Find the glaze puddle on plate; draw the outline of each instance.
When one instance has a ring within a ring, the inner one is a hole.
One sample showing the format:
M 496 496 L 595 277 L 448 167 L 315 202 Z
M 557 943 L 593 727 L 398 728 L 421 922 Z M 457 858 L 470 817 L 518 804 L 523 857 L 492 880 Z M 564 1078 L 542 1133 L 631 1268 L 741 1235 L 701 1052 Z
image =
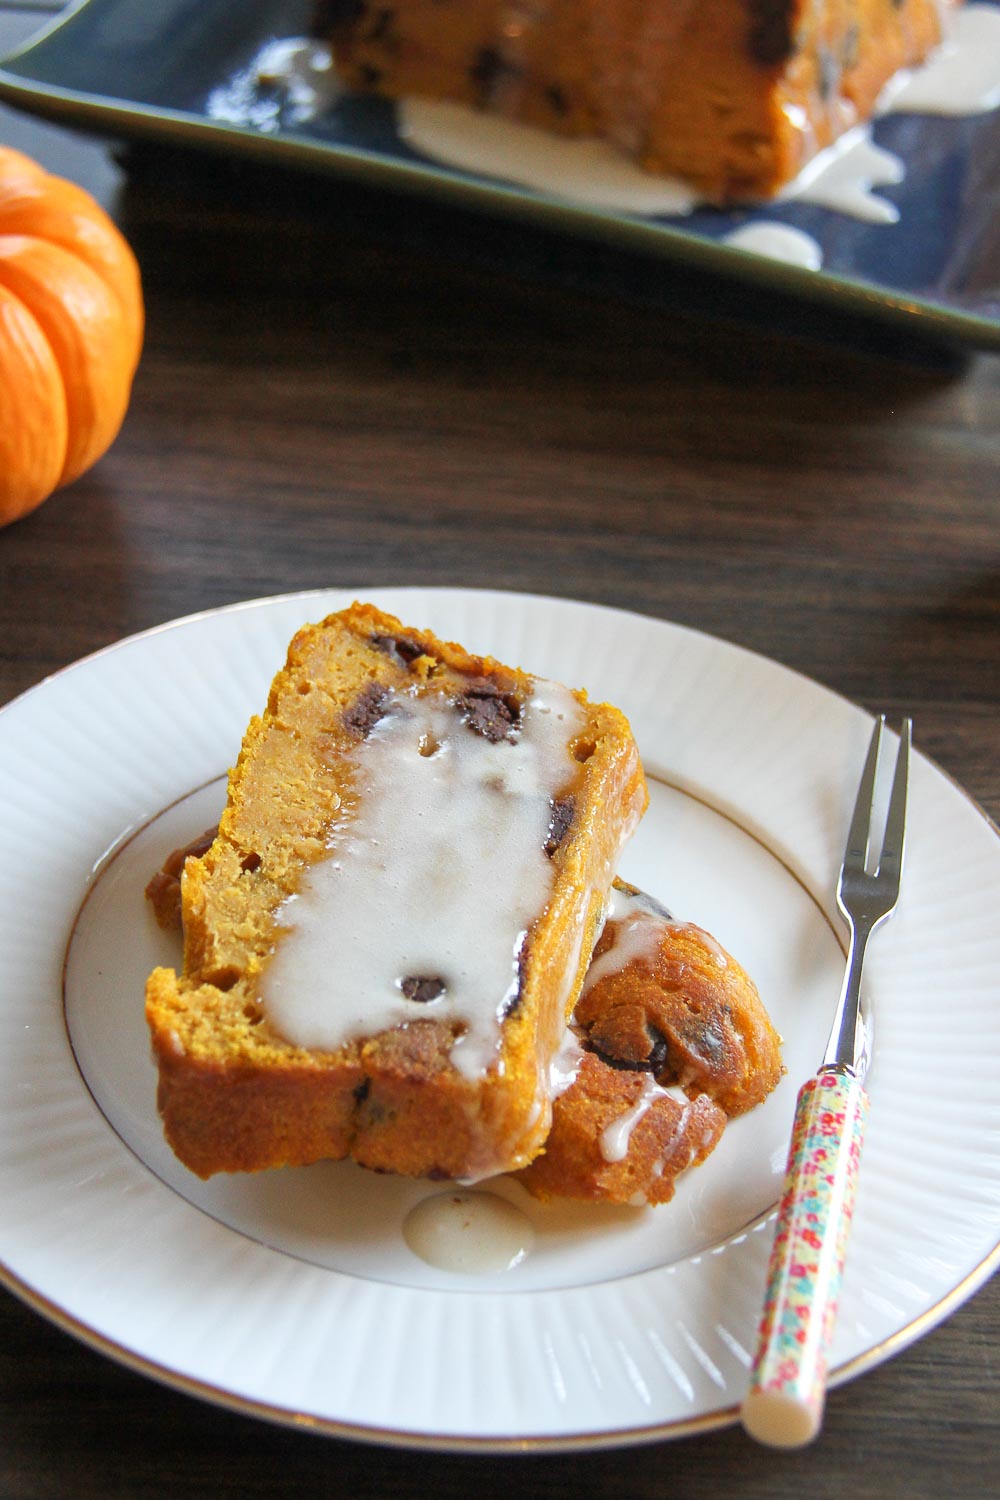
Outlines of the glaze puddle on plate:
M 495 1193 L 461 1188 L 425 1197 L 407 1214 L 402 1227 L 403 1236 L 410 1249 L 431 1267 L 467 1277 L 497 1274 L 513 1269 L 530 1253 L 534 1240 L 534 1231 L 527 1214 Z
M 308 1167 L 199 1180 L 178 1163 L 163 1140 L 155 1107 L 156 1082 L 143 1013 L 143 983 L 152 966 L 180 963 L 179 939 L 158 929 L 143 897 L 144 885 L 168 853 L 214 825 L 226 794 L 221 778 L 164 810 L 112 853 L 97 873 L 73 932 L 65 969 L 65 1011 L 76 1061 L 101 1109 L 114 1128 L 148 1167 L 192 1204 L 241 1233 L 309 1262 L 373 1279 L 414 1286 L 455 1286 L 454 1267 L 415 1254 L 403 1228 L 419 1205 L 442 1194 L 441 1185 L 369 1173 L 348 1162 L 322 1162 Z M 816 1048 L 816 1032 L 833 1012 L 843 963 L 840 947 L 823 914 L 777 858 L 729 819 L 653 778 L 651 806 L 623 862 L 623 875 L 661 899 L 676 915 L 695 920 L 716 936 L 752 973 L 783 1037 L 790 1078 L 805 1076 Z M 766 1104 L 731 1125 L 709 1161 L 681 1179 L 674 1202 L 658 1209 L 565 1203 L 540 1204 L 511 1178 L 491 1178 L 486 1192 L 509 1207 L 498 1213 L 527 1226 L 521 1255 L 509 1257 L 504 1229 L 479 1252 L 478 1267 L 461 1271 L 463 1283 L 505 1290 L 581 1285 L 665 1264 L 720 1245 L 770 1210 L 778 1195 L 795 1093 L 787 1077 Z

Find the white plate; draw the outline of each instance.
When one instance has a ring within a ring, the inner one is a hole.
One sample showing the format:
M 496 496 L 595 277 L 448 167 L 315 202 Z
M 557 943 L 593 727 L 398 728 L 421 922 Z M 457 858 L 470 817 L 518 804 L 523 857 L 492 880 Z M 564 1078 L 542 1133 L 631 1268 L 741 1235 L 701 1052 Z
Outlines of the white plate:
M 752 972 L 785 1039 L 789 1076 L 765 1105 L 731 1127 L 714 1155 L 662 1210 L 543 1209 L 509 1181 L 496 1186 L 533 1219 L 536 1248 L 515 1270 L 486 1280 L 434 1271 L 410 1252 L 399 1231 L 405 1209 L 436 1187 L 377 1178 L 342 1163 L 201 1184 L 177 1164 L 160 1139 L 142 1013 L 144 973 L 172 951 L 145 911 L 140 888 L 164 853 L 214 821 L 226 769 L 296 626 L 351 601 L 343 592 L 268 599 L 192 618 L 123 642 L 43 683 L 0 714 L 0 962 L 6 1039 L 0 1057 L 0 1269 L 7 1284 L 48 1316 L 122 1361 L 195 1394 L 285 1422 L 381 1441 L 452 1448 L 582 1447 L 668 1436 L 732 1421 L 745 1385 L 796 1083 L 819 1061 L 843 966 L 831 889 L 870 725 L 864 714 L 813 683 L 755 655 L 678 627 L 581 604 L 523 596 L 438 590 L 375 590 L 368 596 L 406 621 L 616 701 L 631 717 L 653 788 L 652 808 L 628 852 L 622 872 L 713 932 Z M 833 1361 L 837 1380 L 870 1366 L 933 1325 L 984 1281 L 1000 1255 L 1000 1006 L 1000 839 L 965 795 L 918 753 L 912 775 L 909 855 L 901 909 L 872 947 L 867 987 L 875 1024 L 871 1119 Z

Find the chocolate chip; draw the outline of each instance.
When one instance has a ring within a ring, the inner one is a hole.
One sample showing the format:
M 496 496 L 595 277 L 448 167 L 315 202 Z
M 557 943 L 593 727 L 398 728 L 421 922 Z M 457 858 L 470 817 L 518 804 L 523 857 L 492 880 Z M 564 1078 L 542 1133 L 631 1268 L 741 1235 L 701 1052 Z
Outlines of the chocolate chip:
M 624 1071 L 645 1071 L 647 1066 L 644 1062 L 631 1059 L 618 1057 L 606 1052 L 592 1043 L 584 1042 L 584 1049 L 594 1053 L 603 1063 L 614 1069 Z
M 694 1052 L 712 1064 L 722 1057 L 725 1045 L 723 1036 L 712 1022 L 697 1016 L 690 1026 L 685 1028 L 685 1041 Z
M 446 987 L 444 981 L 440 977 L 412 976 L 407 976 L 400 983 L 400 987 L 405 997 L 416 1002 L 427 1003 L 440 997 L 444 992 Z
M 564 89 L 559 84 L 550 84 L 544 91 L 545 99 L 556 114 L 563 116 L 569 114 L 569 103 Z
M 367 9 L 366 0 L 314 0 L 310 30 L 318 38 L 324 39 L 335 31 L 351 29 L 361 18 Z
M 463 710 L 466 722 L 473 731 L 480 734 L 493 744 L 512 739 L 513 720 L 509 710 L 501 699 L 470 697 L 463 701 Z
M 500 1012 L 501 1019 L 504 1020 L 516 1013 L 520 1006 L 527 978 L 527 963 L 529 951 L 528 935 L 524 934 L 517 954 L 516 973 L 516 978 L 504 1000 Z
M 498 685 L 485 678 L 472 683 L 454 701 L 469 728 L 486 738 L 491 743 L 515 740 L 521 717 L 521 704 L 513 694 L 504 692 Z
M 647 1029 L 650 1039 L 651 1046 L 647 1061 L 643 1066 L 648 1068 L 655 1076 L 659 1075 L 667 1065 L 669 1057 L 669 1047 L 666 1037 L 655 1027 L 647 1023 Z
M 657 899 L 642 891 L 636 891 L 636 903 L 643 909 L 669 922 L 673 920 L 672 913 Z
M 519 987 L 518 990 L 507 997 L 500 1011 L 500 1019 L 505 1020 L 517 1012 L 521 1003 L 521 995 Z
M 752 59 L 763 66 L 772 67 L 785 63 L 795 52 L 795 43 L 793 30 L 794 12 L 792 0 L 749 0 L 750 30 L 748 40 L 748 49 Z
M 391 8 L 383 7 L 378 11 L 373 25 L 368 34 L 367 40 L 372 42 L 383 43 L 390 47 L 398 44 L 394 32 L 394 14 Z
M 845 72 L 854 68 L 858 62 L 860 38 L 860 28 L 857 22 L 851 22 L 847 27 L 844 37 L 842 51 L 842 65 Z
M 572 823 L 575 810 L 575 798 L 570 794 L 550 800 L 550 805 L 552 810 L 546 842 L 543 847 L 546 855 L 552 857 L 565 838 Z
M 666 921 L 673 921 L 672 914 L 663 904 L 646 892 L 616 877 L 614 884 L 615 889 L 625 896 L 641 909 Z
M 836 88 L 840 78 L 840 71 L 835 57 L 827 48 L 821 47 L 818 54 L 819 88 L 821 99 L 825 102 L 831 98 Z
M 470 79 L 475 88 L 480 105 L 488 103 L 504 80 L 517 77 L 519 69 L 495 47 L 488 46 L 480 49 L 469 71 Z
M 644 1055 L 624 1055 L 620 1053 L 614 1054 L 590 1041 L 585 1043 L 586 1049 L 594 1052 L 607 1065 L 617 1070 L 650 1072 L 655 1076 L 660 1075 L 666 1067 L 669 1059 L 669 1048 L 667 1040 L 657 1028 L 647 1023 L 645 1031 L 648 1042 L 648 1049 Z
M 362 691 L 352 705 L 344 712 L 343 722 L 346 729 L 360 739 L 365 739 L 379 720 L 384 717 L 386 701 L 389 695 L 388 689 L 381 684 L 371 681 Z
M 363 86 L 370 88 L 376 88 L 381 81 L 383 75 L 381 69 L 367 62 L 363 62 L 359 67 L 358 72 L 359 79 Z
M 368 1077 L 364 1077 L 355 1087 L 352 1092 L 355 1101 L 357 1105 L 363 1104 L 367 1098 L 369 1094 L 371 1086 L 371 1081 Z
M 403 636 L 396 636 L 385 634 L 373 634 L 370 638 L 370 644 L 376 649 L 389 656 L 400 665 L 408 665 L 425 653 L 419 644 Z

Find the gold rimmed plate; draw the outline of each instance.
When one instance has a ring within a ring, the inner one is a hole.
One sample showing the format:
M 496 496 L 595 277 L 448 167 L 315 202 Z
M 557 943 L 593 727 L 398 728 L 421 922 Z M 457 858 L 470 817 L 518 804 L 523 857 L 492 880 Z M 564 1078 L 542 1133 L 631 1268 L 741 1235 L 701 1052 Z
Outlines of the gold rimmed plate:
M 495 1186 L 533 1219 L 535 1248 L 513 1271 L 482 1278 L 428 1268 L 404 1243 L 402 1215 L 434 1185 L 391 1182 L 342 1164 L 200 1183 L 175 1162 L 160 1138 L 142 1014 L 142 977 L 172 950 L 145 910 L 141 887 L 165 851 L 211 824 L 222 799 L 222 778 L 295 628 L 351 601 L 342 591 L 288 596 L 212 611 L 125 641 L 47 680 L 0 712 L 3 844 L 0 941 L 6 1045 L 0 1052 L 0 1276 L 39 1310 L 119 1360 L 202 1397 L 281 1421 L 388 1443 L 496 1451 L 631 1443 L 731 1422 L 744 1390 L 797 1077 L 826 1035 L 843 964 L 831 890 L 868 716 L 812 682 L 736 647 L 675 625 L 577 603 L 499 593 L 374 589 L 367 597 L 413 624 L 617 701 L 630 717 L 652 781 L 652 807 L 626 858 L 624 873 L 715 934 L 753 973 L 785 1039 L 789 1076 L 763 1107 L 735 1124 L 665 1210 L 544 1210 L 508 1183 Z M 873 959 L 868 991 L 875 1022 L 871 1124 L 834 1360 L 835 1380 L 859 1372 L 918 1335 L 974 1290 L 996 1263 L 1000 1228 L 1000 1021 L 995 1004 L 1000 839 L 963 793 L 918 753 L 913 770 L 910 856 L 904 902 Z

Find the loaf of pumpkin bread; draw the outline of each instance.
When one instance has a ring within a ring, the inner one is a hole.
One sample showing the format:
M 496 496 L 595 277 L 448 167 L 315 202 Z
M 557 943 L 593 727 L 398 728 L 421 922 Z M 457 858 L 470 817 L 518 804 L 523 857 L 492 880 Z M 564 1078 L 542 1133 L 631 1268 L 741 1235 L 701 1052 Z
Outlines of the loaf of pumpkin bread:
M 958 0 L 317 0 L 316 30 L 332 43 L 338 70 L 349 88 L 399 98 L 410 95 L 453 101 L 562 134 L 599 137 L 613 143 L 651 171 L 688 179 L 712 202 L 767 199 L 788 183 L 819 150 L 868 117 L 883 86 L 898 70 L 918 64 L 942 40 L 942 28 Z
M 184 970 L 156 969 L 147 982 L 146 1013 L 159 1072 L 158 1102 L 167 1138 L 178 1157 L 200 1176 L 350 1156 L 368 1167 L 416 1176 L 473 1179 L 526 1166 L 548 1136 L 552 1110 L 551 1069 L 590 959 L 621 850 L 643 813 L 648 792 L 626 718 L 614 708 L 403 625 L 368 605 L 356 605 L 296 634 L 261 715 L 247 730 L 217 834 L 203 855 L 186 859 L 181 880 Z

